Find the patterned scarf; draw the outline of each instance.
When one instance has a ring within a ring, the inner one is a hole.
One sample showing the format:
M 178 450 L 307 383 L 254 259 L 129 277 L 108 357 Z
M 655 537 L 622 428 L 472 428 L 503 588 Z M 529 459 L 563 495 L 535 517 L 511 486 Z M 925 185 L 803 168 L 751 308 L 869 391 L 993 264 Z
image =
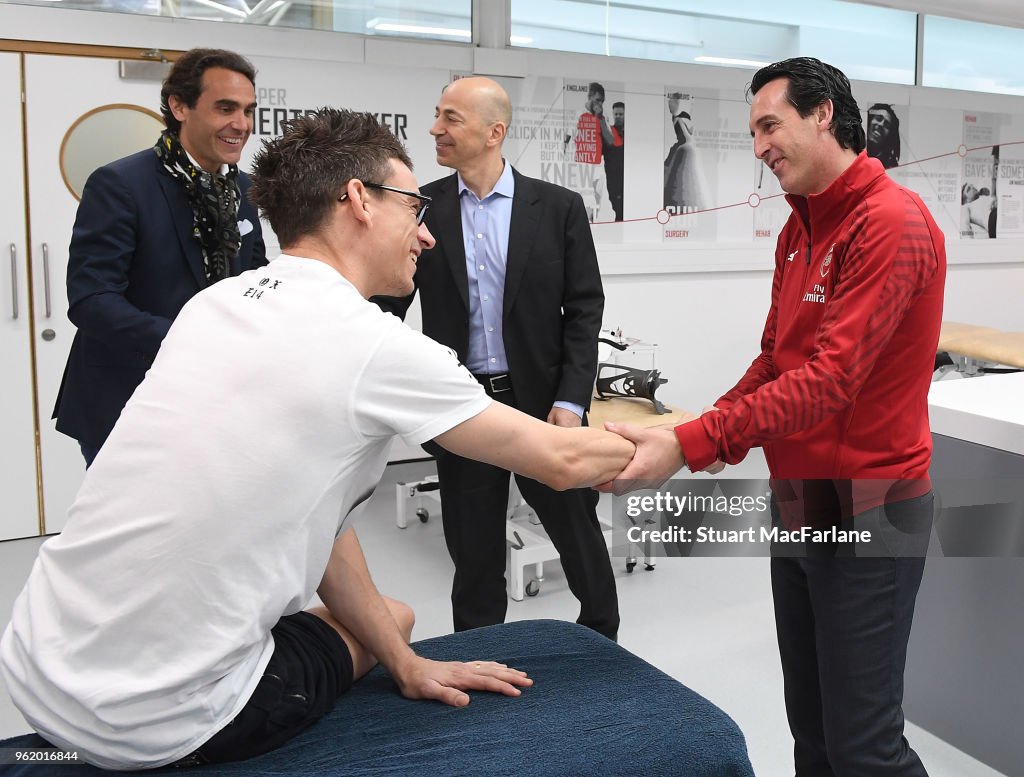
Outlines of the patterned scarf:
M 242 242 L 237 221 L 241 194 L 237 183 L 238 167 L 230 164 L 226 175 L 211 174 L 195 167 L 189 158 L 177 135 L 164 129 L 154 149 L 167 172 L 184 186 L 193 212 L 194 220 L 193 236 L 201 245 L 208 286 L 228 276 L 230 260 L 238 254 Z

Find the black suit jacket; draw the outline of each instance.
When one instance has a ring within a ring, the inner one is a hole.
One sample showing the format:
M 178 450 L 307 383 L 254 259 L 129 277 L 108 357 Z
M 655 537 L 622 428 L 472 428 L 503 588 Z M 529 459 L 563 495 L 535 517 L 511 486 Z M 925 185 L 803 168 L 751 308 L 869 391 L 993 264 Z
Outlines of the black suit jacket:
M 193 236 L 193 213 L 183 186 L 166 173 L 153 149 L 147 149 L 97 169 L 90 176 L 83 191 L 70 244 L 67 282 L 69 317 L 77 328 L 53 414 L 57 429 L 94 448 L 102 445 L 134 390 L 142 380 L 174 318 L 188 300 L 207 285 L 200 244 Z M 240 172 L 238 179 L 242 197 L 238 217 L 243 238 L 239 253 L 230 263 L 231 276 L 267 263 L 259 218 L 248 200 L 249 178 Z
M 589 409 L 597 365 L 597 342 L 603 315 L 604 296 L 594 243 L 581 196 L 567 189 L 522 175 L 513 169 L 515 185 L 504 287 L 503 340 L 518 408 L 538 418 L 545 419 L 555 400 L 568 401 Z M 425 221 L 438 244 L 418 259 L 415 283 L 420 294 L 424 334 L 454 350 L 461 361 L 466 362 L 469 336 L 468 281 L 456 174 L 425 185 L 421 191 L 434 199 Z M 382 307 L 403 317 L 413 296 L 403 299 L 375 298 Z

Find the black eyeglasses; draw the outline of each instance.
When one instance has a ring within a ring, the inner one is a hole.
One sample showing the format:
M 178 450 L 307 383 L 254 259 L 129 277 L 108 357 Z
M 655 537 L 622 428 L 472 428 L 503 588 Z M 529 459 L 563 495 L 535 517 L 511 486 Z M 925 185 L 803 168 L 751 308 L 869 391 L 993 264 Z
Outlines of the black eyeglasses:
M 420 203 L 415 215 L 417 225 L 422 224 L 426 213 L 429 206 L 432 201 L 431 197 L 414 192 L 386 185 L 373 183 L 363 182 L 363 185 L 370 188 L 389 191 L 416 198 Z M 347 192 L 338 198 L 338 201 L 344 201 L 348 196 Z

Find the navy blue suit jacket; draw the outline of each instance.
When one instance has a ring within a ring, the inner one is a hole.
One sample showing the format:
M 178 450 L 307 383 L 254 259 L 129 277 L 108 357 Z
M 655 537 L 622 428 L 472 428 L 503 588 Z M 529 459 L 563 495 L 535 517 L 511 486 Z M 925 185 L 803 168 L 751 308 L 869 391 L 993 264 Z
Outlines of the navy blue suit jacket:
M 53 414 L 58 430 L 91 447 L 100 447 L 113 427 L 123 407 L 148 370 L 174 318 L 188 300 L 207 285 L 200 244 L 193 236 L 193 214 L 184 187 L 168 174 L 151 148 L 98 168 L 87 180 L 77 214 L 69 251 L 67 286 L 70 318 L 77 328 Z M 240 252 L 230 263 L 231 276 L 267 263 L 258 213 L 247 199 L 250 180 L 241 172 L 238 179 L 242 196 L 238 216 L 242 238 Z

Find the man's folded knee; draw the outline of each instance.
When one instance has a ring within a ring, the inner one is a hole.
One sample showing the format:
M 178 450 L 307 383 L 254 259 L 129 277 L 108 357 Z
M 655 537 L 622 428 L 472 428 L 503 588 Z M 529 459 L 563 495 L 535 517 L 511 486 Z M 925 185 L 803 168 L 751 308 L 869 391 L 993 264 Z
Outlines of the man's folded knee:
M 385 597 L 387 605 L 400 629 L 405 636 L 407 640 L 411 637 L 412 630 L 415 624 L 415 613 L 409 605 L 400 601 Z

